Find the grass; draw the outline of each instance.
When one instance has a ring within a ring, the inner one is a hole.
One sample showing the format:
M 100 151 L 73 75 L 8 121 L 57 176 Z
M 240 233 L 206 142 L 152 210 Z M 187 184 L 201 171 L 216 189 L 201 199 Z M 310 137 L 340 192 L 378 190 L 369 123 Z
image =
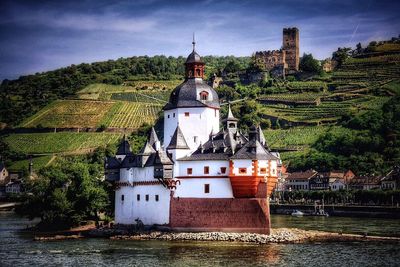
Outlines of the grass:
M 400 80 L 397 80 L 393 81 L 383 86 L 383 89 L 387 89 L 392 92 L 396 94 L 396 95 L 400 95 Z
M 13 151 L 25 154 L 47 154 L 65 152 L 73 152 L 88 149 L 92 149 L 109 144 L 113 144 L 117 142 L 122 135 L 118 133 L 86 133 L 64 132 L 58 133 L 44 133 L 22 134 L 13 134 L 4 138 L 5 141 Z
M 348 131 L 348 129 L 340 126 L 312 126 L 308 127 L 295 127 L 287 129 L 272 129 L 264 130 L 264 134 L 268 145 L 272 148 L 288 148 L 286 149 L 294 148 L 303 149 L 311 145 L 316 142 L 319 137 L 329 131 L 334 132 Z
M 37 170 L 41 168 L 46 166 L 50 161 L 52 158 L 51 154 L 47 156 L 32 157 L 33 166 L 34 170 Z M 18 171 L 26 169 L 27 170 L 28 169 L 30 160 L 28 159 L 24 160 L 22 160 L 13 162 L 13 164 L 8 167 L 9 170 L 14 171 Z

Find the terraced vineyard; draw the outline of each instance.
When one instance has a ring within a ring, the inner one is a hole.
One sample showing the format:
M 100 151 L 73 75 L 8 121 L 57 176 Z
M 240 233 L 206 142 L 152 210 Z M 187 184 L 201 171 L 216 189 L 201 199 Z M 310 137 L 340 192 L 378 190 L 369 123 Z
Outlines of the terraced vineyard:
M 14 134 L 4 138 L 5 142 L 9 145 L 12 150 L 19 153 L 28 154 L 47 154 L 65 152 L 76 152 L 83 151 L 110 144 L 115 144 L 120 139 L 122 134 L 116 133 L 83 133 L 62 132 L 58 133 L 43 133 L 21 134 Z
M 71 100 L 63 100 L 59 101 L 55 101 L 33 116 L 22 122 L 20 126 L 27 128 L 41 127 L 46 128 L 78 128 L 87 127 L 89 128 L 96 127 L 107 112 L 114 104 L 113 102 L 87 101 Z
M 80 99 L 97 100 L 119 100 L 141 102 L 152 102 L 156 99 L 160 99 L 160 102 L 167 100 L 171 90 L 177 86 L 182 81 L 176 80 L 169 81 L 132 81 L 128 82 L 124 85 L 93 84 L 88 86 L 77 93 Z
M 158 117 L 158 113 L 161 111 L 162 105 L 156 104 L 145 103 L 131 102 L 119 102 L 109 111 L 103 119 L 101 123 L 108 127 L 115 128 L 136 128 L 140 127 L 144 123 L 153 124 Z

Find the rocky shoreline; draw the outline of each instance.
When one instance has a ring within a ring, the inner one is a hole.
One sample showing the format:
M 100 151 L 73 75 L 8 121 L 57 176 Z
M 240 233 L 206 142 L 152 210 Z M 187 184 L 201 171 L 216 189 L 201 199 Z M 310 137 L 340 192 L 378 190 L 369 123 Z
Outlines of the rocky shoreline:
M 111 228 L 101 228 L 88 230 L 78 234 L 68 235 L 62 235 L 35 237 L 34 241 L 54 241 L 72 239 L 77 239 L 87 237 L 108 238 L 114 240 L 153 240 L 176 241 L 211 241 L 234 242 L 241 242 L 258 244 L 279 243 L 293 243 L 316 242 L 346 242 L 363 241 L 396 242 L 400 242 L 400 238 L 396 237 L 385 237 L 335 233 L 307 230 L 303 230 L 295 228 L 286 228 L 272 229 L 271 235 L 248 233 L 207 232 L 181 232 L 159 231 L 129 231 L 125 229 Z

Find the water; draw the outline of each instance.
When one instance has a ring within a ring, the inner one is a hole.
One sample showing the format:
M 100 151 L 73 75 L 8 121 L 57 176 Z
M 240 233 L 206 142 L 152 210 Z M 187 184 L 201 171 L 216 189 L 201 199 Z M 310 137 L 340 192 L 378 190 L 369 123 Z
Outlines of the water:
M 259 245 L 239 243 L 215 242 L 178 242 L 156 241 L 128 241 L 101 239 L 89 239 L 43 242 L 34 242 L 30 234 L 17 230 L 25 228 L 29 224 L 27 220 L 19 218 L 11 213 L 0 213 L 0 266 L 399 266 L 400 245 L 395 243 L 362 243 L 358 242 L 346 243 L 280 244 Z M 366 229 L 373 232 L 390 234 L 393 226 L 399 228 L 399 222 L 395 220 L 330 218 L 320 218 L 309 221 L 308 218 L 293 218 L 289 216 L 272 216 L 276 227 L 288 227 L 295 226 L 299 228 L 328 230 L 326 228 L 335 227 L 339 224 L 348 229 L 353 225 L 357 231 Z M 382 230 L 378 230 L 379 226 Z

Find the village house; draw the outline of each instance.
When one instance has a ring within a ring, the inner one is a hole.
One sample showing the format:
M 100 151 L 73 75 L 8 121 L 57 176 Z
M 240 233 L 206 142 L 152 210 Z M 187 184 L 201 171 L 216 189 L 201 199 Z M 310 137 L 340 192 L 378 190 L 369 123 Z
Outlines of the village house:
M 389 173 L 382 178 L 381 183 L 381 188 L 385 190 L 396 190 L 400 188 L 400 166 L 395 166 Z
M 318 174 L 315 170 L 308 170 L 304 172 L 294 172 L 288 175 L 286 179 L 286 190 L 302 190 L 306 191 L 310 190 L 310 179 L 311 179 Z
M 381 182 L 382 176 L 357 176 L 359 177 L 354 177 L 349 183 L 348 185 L 349 189 L 358 190 L 366 190 L 379 189 L 381 186 Z

